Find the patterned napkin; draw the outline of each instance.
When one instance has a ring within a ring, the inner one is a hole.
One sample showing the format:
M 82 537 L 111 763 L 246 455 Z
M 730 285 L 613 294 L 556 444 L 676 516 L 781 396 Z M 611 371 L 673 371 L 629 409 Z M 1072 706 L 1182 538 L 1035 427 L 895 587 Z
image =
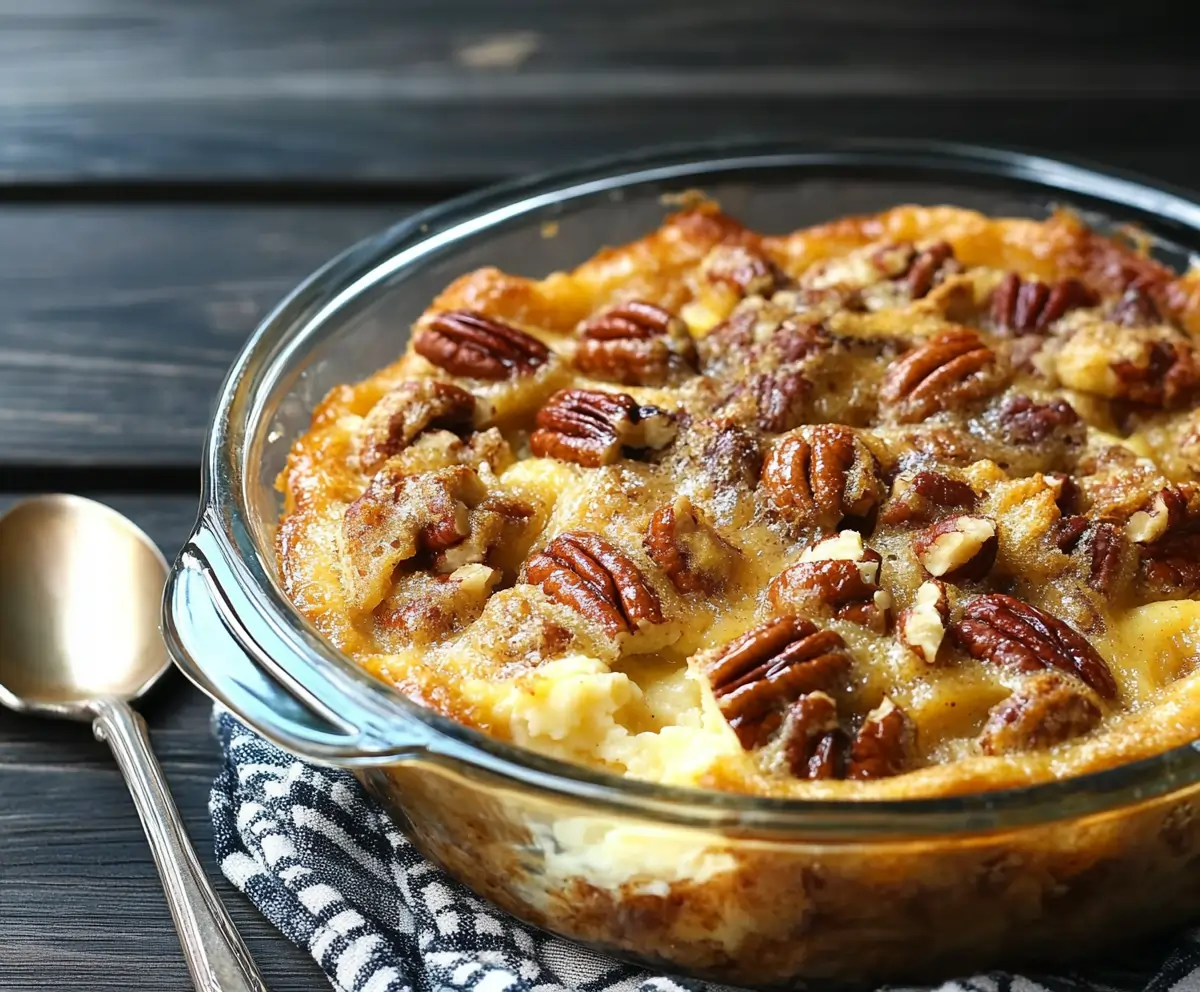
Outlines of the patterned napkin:
M 469 893 L 419 854 L 350 774 L 307 765 L 269 744 L 219 709 L 214 723 L 225 761 L 210 796 L 216 851 L 223 872 L 285 936 L 310 952 L 338 992 L 437 992 L 460 989 L 482 992 L 720 992 L 726 987 L 666 977 L 620 963 L 520 924 Z M 1200 992 L 1200 933 L 1197 929 L 1170 946 L 1145 951 L 1137 958 L 1076 974 L 1028 977 L 994 973 L 946 983 L 942 992 L 1126 992 Z

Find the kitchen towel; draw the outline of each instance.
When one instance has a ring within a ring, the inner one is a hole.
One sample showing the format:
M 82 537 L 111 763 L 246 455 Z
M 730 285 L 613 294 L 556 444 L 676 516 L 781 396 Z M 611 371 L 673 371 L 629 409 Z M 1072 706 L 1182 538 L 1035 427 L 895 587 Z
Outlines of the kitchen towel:
M 725 987 L 658 975 L 613 960 L 524 925 L 479 900 L 420 855 L 350 774 L 304 764 L 260 738 L 220 709 L 214 723 L 225 759 L 210 798 L 217 858 L 224 873 L 284 935 L 311 954 L 338 992 L 438 992 L 461 989 L 476 992 L 718 992 Z M 1200 929 L 1169 946 L 1147 951 L 1133 959 L 1057 976 L 990 973 L 943 984 L 943 992 L 1133 992 L 1200 992 Z

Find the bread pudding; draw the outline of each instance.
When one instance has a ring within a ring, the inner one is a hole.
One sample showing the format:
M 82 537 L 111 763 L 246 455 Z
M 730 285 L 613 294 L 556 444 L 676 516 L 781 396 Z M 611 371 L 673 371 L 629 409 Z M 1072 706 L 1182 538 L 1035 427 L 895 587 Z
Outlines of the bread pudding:
M 992 218 L 960 208 L 905 206 L 776 237 L 757 234 L 700 200 L 643 238 L 536 281 L 485 267 L 455 280 L 416 321 L 403 356 L 365 381 L 333 389 L 288 457 L 277 555 L 286 594 L 335 646 L 418 702 L 492 736 L 593 769 L 670 784 L 785 798 L 900 798 L 974 792 L 1061 778 L 1156 754 L 1200 736 L 1200 362 L 1191 335 L 1200 328 L 1200 273 L 1177 274 L 1154 260 L 1141 236 L 1103 237 L 1067 211 L 1043 221 Z

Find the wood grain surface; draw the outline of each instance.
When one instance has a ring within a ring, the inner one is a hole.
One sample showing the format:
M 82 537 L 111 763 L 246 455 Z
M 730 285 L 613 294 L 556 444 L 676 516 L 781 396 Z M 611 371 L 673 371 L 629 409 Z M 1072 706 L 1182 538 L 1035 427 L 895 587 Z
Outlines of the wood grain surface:
M 213 395 L 233 355 L 263 314 L 306 274 L 341 248 L 433 201 L 483 182 L 653 143 L 746 136 L 928 137 L 1034 148 L 1144 172 L 1169 182 L 1198 186 L 1200 61 L 1171 4 L 839 0 L 838 4 L 782 0 L 592 0 L 588 4 L 537 0 L 95 0 L 0 0 L 0 512 L 20 494 L 61 488 L 93 494 L 135 518 L 171 557 L 193 524 L 199 453 Z M 0 711 L 0 989 L 160 992 L 191 987 L 132 803 L 107 752 L 82 725 L 39 721 Z M 204 697 L 172 675 L 143 706 L 162 762 L 200 854 L 275 991 L 327 987 L 306 954 L 283 939 L 221 878 L 213 861 L 206 797 L 218 760 Z

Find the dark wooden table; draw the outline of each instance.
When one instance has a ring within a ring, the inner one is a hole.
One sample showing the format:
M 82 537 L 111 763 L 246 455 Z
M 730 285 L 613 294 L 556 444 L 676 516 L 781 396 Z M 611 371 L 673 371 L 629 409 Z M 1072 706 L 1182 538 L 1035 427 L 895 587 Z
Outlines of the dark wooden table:
M 1143 171 L 1176 183 L 1198 185 L 1200 74 L 1192 37 L 1173 23 L 1167 4 L 1123 5 L 852 0 L 832 4 L 755 0 L 595 0 L 591 4 L 477 0 L 0 0 L 0 508 L 33 491 L 68 490 L 95 495 L 135 518 L 171 556 L 185 537 L 195 510 L 199 453 L 214 391 L 236 350 L 265 311 L 300 278 L 339 248 L 423 206 L 486 181 L 653 142 L 747 135 L 925 136 L 1039 148 Z M 111 758 L 83 726 L 50 724 L 0 712 L 0 989 L 164 990 L 189 988 L 187 975 L 137 819 Z M 281 938 L 218 876 L 205 804 L 217 761 L 204 698 L 175 676 L 145 706 L 159 755 L 197 847 L 275 991 L 325 987 L 306 954 Z

